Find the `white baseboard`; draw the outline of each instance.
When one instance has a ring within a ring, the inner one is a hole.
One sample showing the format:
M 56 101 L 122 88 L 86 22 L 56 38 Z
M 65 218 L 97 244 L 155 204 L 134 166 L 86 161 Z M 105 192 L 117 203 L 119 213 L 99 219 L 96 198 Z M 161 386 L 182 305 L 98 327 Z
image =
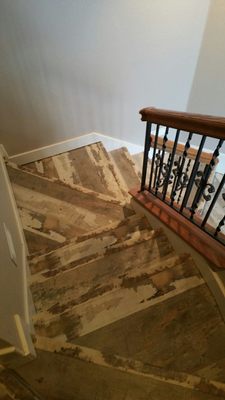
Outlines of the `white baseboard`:
M 127 147 L 131 154 L 135 154 L 143 151 L 143 147 L 125 141 L 94 132 L 70 139 L 47 146 L 39 148 L 26 152 L 14 155 L 8 157 L 10 161 L 20 165 L 28 163 L 39 160 L 46 157 L 50 157 L 60 153 L 68 151 L 101 141 L 104 145 L 107 151 L 110 151 L 124 146 Z
M 46 157 L 50 157 L 60 153 L 68 151 L 94 143 L 96 142 L 95 134 L 92 133 L 88 134 L 73 138 L 46 146 L 22 153 L 11 156 L 9 158 L 10 161 L 20 165 L 28 163 L 42 159 Z

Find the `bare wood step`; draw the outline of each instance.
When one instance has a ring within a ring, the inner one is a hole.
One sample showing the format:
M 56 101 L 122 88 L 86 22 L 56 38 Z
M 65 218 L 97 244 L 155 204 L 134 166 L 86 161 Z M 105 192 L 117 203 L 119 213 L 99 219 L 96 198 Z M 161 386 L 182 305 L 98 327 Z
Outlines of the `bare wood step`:
M 216 384 L 209 382 L 190 376 L 177 375 L 177 381 L 160 379 L 152 374 L 143 374 L 139 371 L 124 370 L 123 366 L 117 368 L 110 366 L 110 362 L 104 361 L 98 352 L 84 351 L 78 347 L 74 347 L 69 357 L 65 348 L 65 353 L 56 349 L 55 352 L 39 351 L 37 359 L 30 364 L 30 369 L 28 366 L 18 370 L 18 373 L 26 380 L 47 399 L 52 397 L 56 400 L 71 400 L 75 398 L 78 400 L 109 400 L 139 400 L 143 399 L 172 400 L 219 400 L 223 399 L 223 386 L 219 392 Z M 82 359 L 82 355 L 86 355 L 86 359 Z
M 151 364 L 136 360 L 133 358 L 128 358 L 107 352 L 103 352 L 92 348 L 82 346 L 68 342 L 64 342 L 63 338 L 51 339 L 43 337 L 37 337 L 36 347 L 42 351 L 47 351 L 48 353 L 47 357 L 51 360 L 51 353 L 61 355 L 62 362 L 66 362 L 66 357 L 71 363 L 71 359 L 78 360 L 107 368 L 125 372 L 132 375 L 149 378 L 154 380 L 161 384 L 166 382 L 173 386 L 173 385 L 202 393 L 225 397 L 225 384 L 219 380 L 205 379 L 196 375 L 191 374 L 155 366 Z M 40 357 L 42 353 L 39 351 Z M 193 392 L 193 396 L 197 395 Z
M 112 199 L 108 200 L 103 199 L 95 192 L 84 190 L 80 187 L 72 187 L 58 182 L 54 182 L 19 169 L 8 166 L 8 171 L 12 184 L 17 204 L 25 231 L 32 234 L 27 236 L 29 240 L 28 246 L 31 253 L 38 248 L 37 244 L 38 238 L 33 245 L 33 236 L 41 237 L 40 246 L 43 246 L 43 238 L 47 240 L 45 251 L 55 248 L 67 240 L 79 235 L 92 231 L 116 221 L 120 221 L 125 217 L 135 213 L 124 204 Z
M 31 273 L 35 275 L 32 281 L 36 282 L 41 281 L 49 277 L 54 276 L 63 271 L 66 271 L 77 266 L 97 259 L 102 257 L 112 249 L 119 251 L 125 242 L 131 242 L 139 239 L 140 232 L 146 229 L 151 230 L 150 224 L 146 218 L 135 215 L 117 222 L 97 231 L 85 235 L 85 234 L 69 241 L 68 243 L 57 249 L 48 253 L 32 257 L 29 262 Z
M 60 304 L 60 297 L 58 296 L 59 301 L 46 311 L 40 312 L 34 317 L 35 328 L 38 335 L 54 337 L 65 333 L 69 341 L 73 340 L 77 337 L 82 336 L 128 316 L 177 295 L 182 292 L 203 284 L 203 281 L 192 262 L 186 255 L 185 259 L 175 257 L 169 258 L 161 263 L 147 263 L 135 268 L 130 265 L 123 270 L 113 274 L 111 264 L 102 278 L 102 268 L 95 272 L 90 267 L 85 271 L 83 266 L 79 272 L 84 274 L 79 281 L 78 272 L 75 277 L 70 276 L 72 292 L 70 297 L 63 292 L 65 288 L 62 283 L 61 295 L 69 300 L 67 304 Z M 43 306 L 45 309 L 46 302 L 42 293 Z M 52 292 L 48 295 L 54 297 L 56 293 Z M 124 265 L 123 259 L 119 267 Z M 93 288 L 93 282 L 97 284 Z M 114 269 L 117 265 L 118 270 L 118 264 L 114 265 Z M 48 304 L 50 299 L 46 299 Z M 84 285 L 87 280 L 87 286 Z M 92 283 L 90 287 L 90 280 Z
M 140 180 L 138 175 L 138 171 L 134 162 L 131 156 L 126 147 L 122 147 L 122 148 L 117 149 L 110 152 L 110 153 L 116 164 L 122 176 L 128 191 L 132 188 L 136 187 L 140 184 Z
M 132 358 L 159 368 L 165 368 L 169 370 L 194 374 L 210 379 L 218 380 L 224 382 L 224 369 L 221 360 L 225 355 L 225 325 L 215 301 L 207 286 L 203 285 L 193 288 L 158 304 L 122 319 L 82 337 L 75 339 L 75 344 L 96 349 L 107 355 L 110 360 L 110 355 L 116 354 L 123 357 Z M 215 372 L 210 374 L 210 365 Z
M 96 258 L 91 262 L 76 264 L 74 269 L 72 263 L 71 267 L 57 275 L 48 274 L 44 277 L 35 276 L 31 285 L 31 290 L 37 311 L 51 310 L 49 315 L 57 313 L 57 309 L 64 311 L 74 305 L 78 304 L 94 297 L 105 293 L 114 289 L 120 285 L 124 278 L 124 273 L 126 276 L 127 271 L 139 270 L 141 265 L 151 261 L 160 261 L 165 256 L 174 254 L 172 247 L 163 233 L 159 231 L 158 232 L 146 230 L 134 231 L 128 239 L 118 244 L 118 246 L 107 249 L 101 258 Z
M 54 180 L 58 180 L 64 183 L 71 185 L 76 184 L 100 193 L 105 194 L 119 200 L 123 200 L 124 196 L 119 185 L 115 169 L 102 143 L 98 142 L 90 145 L 66 152 L 55 156 L 42 159 L 38 161 L 23 165 L 22 168 L 26 170 Z

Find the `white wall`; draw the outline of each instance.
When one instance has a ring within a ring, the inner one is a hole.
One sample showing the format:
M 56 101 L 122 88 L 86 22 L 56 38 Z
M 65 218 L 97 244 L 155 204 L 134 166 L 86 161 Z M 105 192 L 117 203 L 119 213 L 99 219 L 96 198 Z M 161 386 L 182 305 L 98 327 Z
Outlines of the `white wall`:
M 191 90 L 187 108 L 187 111 L 212 115 L 225 116 L 225 0 L 212 0 L 209 12 L 200 52 Z M 215 145 L 217 144 L 217 140 L 208 137 L 206 144 L 207 148 L 215 149 Z M 224 170 L 224 162 L 219 164 L 221 171 Z M 221 150 L 225 154 L 225 143 Z
M 10 155 L 39 147 L 92 131 L 96 131 L 136 143 L 143 143 L 144 133 L 144 124 L 140 122 L 138 112 L 140 108 L 151 105 L 185 111 L 196 65 L 210 0 L 37 0 L 0 0 L 0 44 L 1 48 L 0 99 L 0 143 L 4 144 Z
M 188 111 L 198 112 L 207 114 L 225 116 L 225 0 L 212 0 L 203 39 L 192 87 L 188 104 Z

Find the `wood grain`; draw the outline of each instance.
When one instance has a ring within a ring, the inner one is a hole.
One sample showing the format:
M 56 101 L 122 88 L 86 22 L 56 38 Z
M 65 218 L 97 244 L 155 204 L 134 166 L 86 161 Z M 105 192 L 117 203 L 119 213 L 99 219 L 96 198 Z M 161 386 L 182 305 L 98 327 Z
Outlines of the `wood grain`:
M 165 126 L 190 132 L 197 133 L 208 136 L 216 138 L 225 139 L 225 118 L 207 115 L 189 113 L 160 109 L 150 107 L 148 108 L 143 108 L 140 112 L 142 121 L 147 121 Z
M 170 207 L 162 201 L 154 196 L 150 193 L 148 191 L 140 192 L 139 189 L 130 190 L 130 194 L 143 206 L 150 212 L 158 218 L 167 226 L 171 229 L 194 248 L 201 254 L 215 264 L 218 268 L 225 268 L 225 247 L 207 234 L 198 227 L 181 215 L 175 210 Z

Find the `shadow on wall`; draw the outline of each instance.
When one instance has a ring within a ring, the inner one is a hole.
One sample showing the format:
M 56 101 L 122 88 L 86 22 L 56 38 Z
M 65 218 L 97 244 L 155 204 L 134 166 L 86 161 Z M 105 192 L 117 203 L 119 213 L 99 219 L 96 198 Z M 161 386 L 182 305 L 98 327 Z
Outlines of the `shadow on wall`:
M 225 55 L 224 48 L 225 26 L 224 22 L 225 18 L 225 2 L 220 0 L 215 0 L 211 2 L 202 42 L 197 64 L 187 106 L 187 111 L 218 116 L 225 116 Z M 218 141 L 212 138 L 208 138 L 206 145 L 209 149 L 214 149 Z M 221 150 L 225 154 L 225 143 Z
M 209 0 L 189 0 L 183 1 L 173 0 L 173 8 L 162 1 L 142 0 L 142 6 L 135 0 L 115 0 L 111 2 L 104 0 L 78 0 L 74 1 L 48 0 L 20 0 L 14 1 L 0 0 L 1 69 L 0 112 L 1 123 L 0 140 L 10 155 L 26 151 L 94 131 L 126 140 L 132 143 L 143 144 L 144 138 L 144 127 L 138 114 L 140 108 L 153 105 L 157 107 L 181 110 L 185 109 L 195 67 L 204 24 L 208 9 Z
M 11 155 L 54 143 L 94 131 L 111 134 L 117 132 L 118 138 L 122 136 L 125 118 L 129 119 L 130 109 L 126 110 L 125 94 L 119 93 L 113 82 L 115 71 L 110 73 L 106 68 L 96 75 L 96 60 L 87 55 L 91 52 L 94 56 L 94 49 L 88 49 L 87 38 L 82 38 L 85 28 L 78 20 L 79 15 L 74 14 L 75 21 L 70 18 L 70 12 L 84 13 L 85 9 L 81 1 L 76 10 L 70 2 L 67 6 L 57 3 L 57 8 L 54 1 L 48 0 L 41 7 L 34 0 L 13 2 L 2 0 L 0 7 L 0 28 L 2 52 L 5 56 L 2 60 L 2 78 L 0 96 L 0 117 L 1 121 L 0 132 L 0 141 L 6 148 L 7 152 Z M 137 98 L 133 105 L 133 115 L 142 132 L 143 128 L 138 116 L 139 104 Z

